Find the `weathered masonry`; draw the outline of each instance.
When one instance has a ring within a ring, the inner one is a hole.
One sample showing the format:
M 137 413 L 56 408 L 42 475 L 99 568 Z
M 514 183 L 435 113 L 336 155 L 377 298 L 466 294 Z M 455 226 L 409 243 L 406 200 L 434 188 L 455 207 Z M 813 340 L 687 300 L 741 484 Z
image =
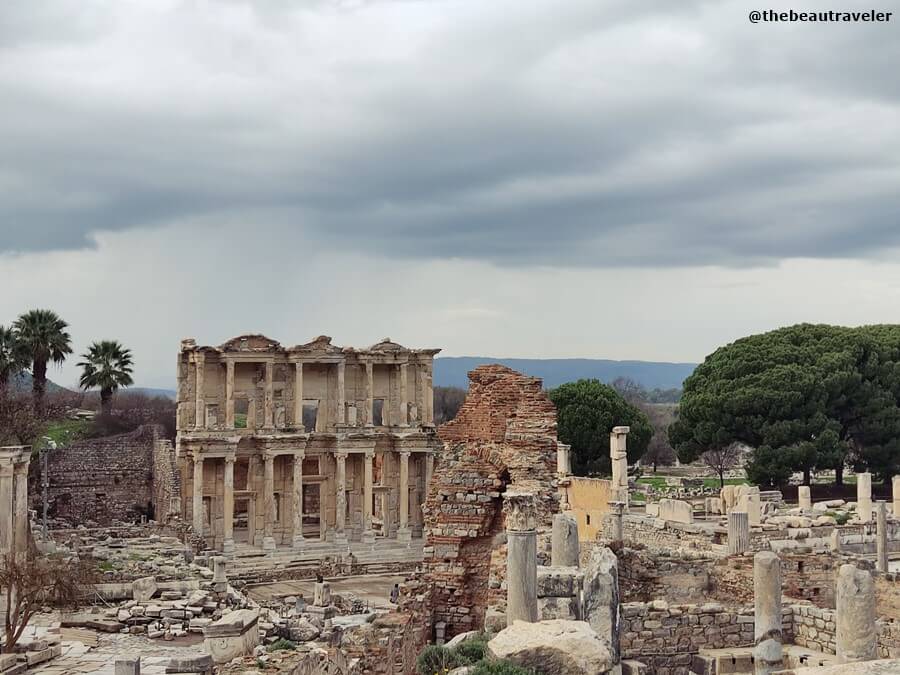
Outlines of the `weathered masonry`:
M 183 510 L 197 534 L 203 536 L 209 546 L 230 553 L 239 545 L 271 551 L 280 548 L 346 551 L 349 541 L 373 544 L 382 539 L 403 542 L 422 539 L 421 507 L 433 468 L 433 452 L 442 445 L 434 432 L 432 380 L 434 349 L 410 350 L 386 339 L 367 349 L 334 346 L 327 335 L 289 349 L 262 335 L 243 335 L 216 347 L 196 345 L 194 339 L 183 340 L 178 360 L 177 451 L 181 465 Z

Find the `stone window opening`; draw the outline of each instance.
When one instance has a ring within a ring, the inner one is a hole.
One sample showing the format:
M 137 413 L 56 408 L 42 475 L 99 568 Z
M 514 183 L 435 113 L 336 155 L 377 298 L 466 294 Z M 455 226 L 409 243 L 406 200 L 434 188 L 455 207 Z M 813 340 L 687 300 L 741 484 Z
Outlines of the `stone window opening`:
M 319 400 L 315 399 L 311 399 L 309 400 L 304 400 L 302 406 L 302 418 L 304 431 L 308 433 L 316 430 L 317 426 L 319 406 Z
M 385 399 L 373 399 L 373 426 L 383 426 L 384 422 L 383 416 Z
M 246 396 L 239 396 L 235 395 L 234 400 L 234 424 L 235 428 L 247 428 L 248 424 L 249 401 Z

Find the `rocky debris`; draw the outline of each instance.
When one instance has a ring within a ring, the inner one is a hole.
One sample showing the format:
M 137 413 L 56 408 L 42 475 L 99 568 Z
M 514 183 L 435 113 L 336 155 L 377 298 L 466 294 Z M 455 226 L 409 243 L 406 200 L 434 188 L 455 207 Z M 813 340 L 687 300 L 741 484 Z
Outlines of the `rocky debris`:
M 534 623 L 518 621 L 502 631 L 487 644 L 487 652 L 490 658 L 508 660 L 526 668 L 533 668 L 546 675 L 595 675 L 608 672 L 615 665 L 609 646 L 586 622 L 562 620 L 551 620 Z
M 158 586 L 154 577 L 151 576 L 138 579 L 132 582 L 132 589 L 133 599 L 138 602 L 148 602 L 158 590 Z

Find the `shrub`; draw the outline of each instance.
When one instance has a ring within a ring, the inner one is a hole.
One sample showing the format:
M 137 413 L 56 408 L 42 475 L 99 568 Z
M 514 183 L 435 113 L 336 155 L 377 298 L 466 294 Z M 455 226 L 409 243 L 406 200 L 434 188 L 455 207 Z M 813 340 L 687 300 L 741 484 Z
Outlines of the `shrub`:
M 846 512 L 837 512 L 834 516 L 835 520 L 838 525 L 843 525 L 847 523 L 850 518 L 850 514 Z
M 501 660 L 492 662 L 483 661 L 477 664 L 470 675 L 541 675 L 532 669 L 524 668 L 506 660 Z
M 280 638 L 273 643 L 266 649 L 270 652 L 285 650 L 291 651 L 296 649 L 296 643 L 290 640 L 284 638 Z
M 473 665 L 484 659 L 487 643 L 487 635 L 481 634 L 465 641 L 456 646 L 453 650 L 454 653 L 461 663 L 461 665 Z
M 416 664 L 418 675 L 443 675 L 451 669 L 467 664 L 461 663 L 459 658 L 454 651 L 441 646 L 429 645 L 419 654 Z

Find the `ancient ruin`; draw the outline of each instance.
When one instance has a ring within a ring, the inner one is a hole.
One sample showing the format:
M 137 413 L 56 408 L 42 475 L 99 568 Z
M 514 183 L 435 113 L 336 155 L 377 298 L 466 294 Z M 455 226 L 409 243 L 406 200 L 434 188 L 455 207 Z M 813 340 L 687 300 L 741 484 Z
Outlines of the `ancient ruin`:
M 230 555 L 247 548 L 271 551 L 287 549 L 313 557 L 345 552 L 349 548 L 405 546 L 414 540 L 420 550 L 423 524 L 421 510 L 439 442 L 433 426 L 432 361 L 437 349 L 410 350 L 386 339 L 366 349 L 340 348 L 323 335 L 308 343 L 288 348 L 262 335 L 244 335 L 216 347 L 197 346 L 194 340 L 183 340 L 178 362 L 177 452 L 180 458 L 183 513 L 209 547 Z

